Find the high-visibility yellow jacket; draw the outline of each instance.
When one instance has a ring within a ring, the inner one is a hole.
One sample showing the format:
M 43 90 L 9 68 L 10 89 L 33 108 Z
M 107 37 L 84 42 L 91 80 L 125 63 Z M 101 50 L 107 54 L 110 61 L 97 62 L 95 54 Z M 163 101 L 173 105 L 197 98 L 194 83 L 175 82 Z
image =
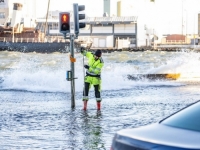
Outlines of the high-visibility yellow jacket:
M 93 53 L 91 52 L 84 51 L 83 54 L 85 56 L 88 58 L 88 62 L 89 68 L 86 72 L 87 77 L 88 76 L 97 77 L 101 77 L 101 72 L 102 68 L 104 65 L 104 63 L 102 57 L 101 57 L 97 60 L 95 60 L 95 57 Z

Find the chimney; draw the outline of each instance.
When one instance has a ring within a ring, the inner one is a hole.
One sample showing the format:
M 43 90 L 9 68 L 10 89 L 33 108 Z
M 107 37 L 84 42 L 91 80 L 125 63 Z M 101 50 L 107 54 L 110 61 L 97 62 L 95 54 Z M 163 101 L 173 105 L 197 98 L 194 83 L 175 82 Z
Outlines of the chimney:
M 12 18 L 11 23 L 11 27 L 13 27 L 19 23 L 21 22 L 22 14 L 22 9 L 23 5 L 19 3 L 13 3 L 13 11 L 12 16 L 11 20 Z

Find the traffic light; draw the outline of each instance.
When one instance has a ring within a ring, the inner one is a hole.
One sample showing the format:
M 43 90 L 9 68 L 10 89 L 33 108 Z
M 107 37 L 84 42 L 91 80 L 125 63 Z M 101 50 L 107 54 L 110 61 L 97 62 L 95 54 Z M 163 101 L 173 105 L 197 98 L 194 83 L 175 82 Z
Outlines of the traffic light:
M 85 28 L 86 24 L 82 22 L 79 22 L 79 20 L 85 19 L 85 14 L 79 14 L 79 11 L 81 11 L 85 10 L 85 5 L 78 5 L 76 2 L 74 5 L 73 3 L 74 18 L 74 22 L 75 34 L 78 35 L 79 33 L 79 28 Z
M 59 15 L 59 32 L 62 33 L 67 34 L 65 33 L 70 33 L 70 13 L 68 12 L 60 12 Z

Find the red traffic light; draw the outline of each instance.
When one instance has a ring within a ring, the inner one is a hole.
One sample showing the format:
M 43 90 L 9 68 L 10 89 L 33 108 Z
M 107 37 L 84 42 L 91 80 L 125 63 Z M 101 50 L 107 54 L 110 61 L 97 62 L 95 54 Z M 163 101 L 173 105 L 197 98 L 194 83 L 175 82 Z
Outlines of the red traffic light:
M 70 12 L 60 12 L 59 15 L 59 32 L 64 34 L 69 33 L 70 33 Z
M 62 14 L 61 17 L 62 22 L 69 22 L 69 14 Z

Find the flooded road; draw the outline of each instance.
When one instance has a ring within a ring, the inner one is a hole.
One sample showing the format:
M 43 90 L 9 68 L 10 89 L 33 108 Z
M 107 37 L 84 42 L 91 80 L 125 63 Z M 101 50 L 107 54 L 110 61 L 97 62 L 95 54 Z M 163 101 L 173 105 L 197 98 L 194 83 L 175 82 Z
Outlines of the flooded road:
M 116 131 L 126 128 L 132 128 L 156 122 L 184 107 L 198 100 L 200 96 L 200 86 L 198 77 L 199 69 L 194 67 L 199 65 L 199 54 L 187 53 L 138 52 L 127 52 L 103 54 L 105 63 L 105 67 L 102 76 L 102 111 L 96 111 L 96 102 L 94 96 L 94 90 L 91 89 L 89 97 L 88 108 L 87 112 L 82 110 L 83 105 L 82 99 L 83 79 L 82 56 L 77 53 L 76 75 L 78 78 L 76 82 L 75 109 L 71 109 L 71 103 L 70 82 L 66 81 L 65 77 L 65 73 L 70 67 L 67 54 L 39 54 L 33 53 L 27 54 L 12 52 L 1 52 L 0 77 L 0 145 L 1 149 L 42 149 L 65 150 L 109 150 L 111 145 L 112 139 Z M 172 72 L 174 71 L 183 74 L 182 79 L 175 81 L 150 81 L 145 79 L 140 81 L 130 81 L 124 77 L 128 74 L 134 73 L 165 72 Z

